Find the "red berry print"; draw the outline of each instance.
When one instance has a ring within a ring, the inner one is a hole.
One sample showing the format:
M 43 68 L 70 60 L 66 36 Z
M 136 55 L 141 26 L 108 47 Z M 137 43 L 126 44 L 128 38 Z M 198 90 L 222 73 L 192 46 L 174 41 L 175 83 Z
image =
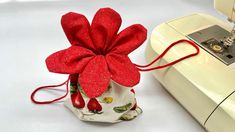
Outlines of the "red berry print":
M 91 98 L 88 103 L 87 106 L 89 110 L 95 113 L 96 113 L 102 110 L 102 107 L 99 103 L 95 98 Z
M 71 95 L 71 99 L 73 106 L 80 109 L 80 108 L 84 108 L 85 104 L 84 100 L 80 92 L 78 91 L 72 94 Z
M 135 90 L 133 89 L 130 90 L 130 91 L 135 94 Z
M 135 110 L 137 107 L 137 103 L 135 103 L 135 104 L 131 109 L 131 110 Z

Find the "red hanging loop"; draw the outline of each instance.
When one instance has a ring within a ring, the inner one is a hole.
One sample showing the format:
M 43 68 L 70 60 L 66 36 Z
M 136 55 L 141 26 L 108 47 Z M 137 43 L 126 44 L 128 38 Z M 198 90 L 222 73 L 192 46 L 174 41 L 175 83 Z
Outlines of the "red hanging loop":
M 146 65 L 141 65 L 135 64 L 139 71 L 150 71 L 167 67 L 175 64 L 185 59 L 198 55 L 200 51 L 199 47 L 193 42 L 189 40 L 183 39 L 182 39 L 170 44 L 171 45 L 166 48 L 166 50 L 155 59 L 153 61 Z M 62 83 L 57 85 L 53 85 L 43 86 L 37 88 L 32 92 L 31 97 L 32 102 L 36 104 L 49 104 L 60 100 L 64 98 L 68 95 L 68 84 L 70 79 L 70 75 L 66 81 Z M 191 45 L 196 49 L 196 52 L 183 57 L 169 63 L 159 66 L 151 68 L 148 68 L 147 67 L 151 66 L 153 64 L 160 59 L 174 46 L 183 42 L 186 42 Z M 53 88 L 62 86 L 65 85 L 66 85 L 66 91 L 65 95 L 62 96 L 58 98 L 52 100 L 46 101 L 39 101 L 35 100 L 34 96 L 39 90 L 49 88 Z M 147 69 L 142 69 L 140 68 L 147 68 Z
M 44 86 L 39 87 L 34 90 L 31 95 L 31 101 L 36 104 L 49 104 L 60 100 L 64 98 L 68 95 L 68 85 L 70 77 L 68 77 L 68 79 L 64 82 L 60 84 L 56 85 L 52 85 Z M 62 86 L 65 85 L 66 85 L 66 91 L 65 95 L 62 96 L 58 98 L 52 100 L 46 101 L 38 101 L 34 99 L 36 98 L 34 98 L 36 93 L 40 90 L 42 89 L 53 88 Z
M 180 39 L 182 40 L 179 40 L 171 44 L 165 49 L 163 53 L 158 56 L 158 57 L 148 64 L 146 65 L 141 65 L 135 64 L 139 71 L 150 71 L 163 68 L 173 65 L 181 61 L 194 56 L 198 55 L 200 51 L 199 47 L 192 41 L 184 39 Z M 148 67 L 150 66 L 160 59 L 174 46 L 183 42 L 186 42 L 191 45 L 196 49 L 196 52 L 180 58 L 172 62 L 159 66 L 151 68 L 147 68 Z M 146 68 L 148 69 L 140 69 L 142 68 Z

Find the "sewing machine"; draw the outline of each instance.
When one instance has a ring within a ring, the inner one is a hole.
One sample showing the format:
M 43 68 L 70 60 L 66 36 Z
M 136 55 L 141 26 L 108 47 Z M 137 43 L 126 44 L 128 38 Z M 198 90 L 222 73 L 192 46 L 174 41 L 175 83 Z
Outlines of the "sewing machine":
M 214 132 L 235 132 L 235 29 L 230 25 L 235 23 L 235 0 L 215 0 L 215 9 L 227 16 L 230 23 L 219 20 L 216 18 L 206 14 L 201 14 L 199 13 L 186 16 L 160 24 L 153 31 L 150 38 L 149 43 L 146 49 L 146 58 L 147 62 L 150 62 L 160 54 L 172 43 L 181 39 L 187 39 L 196 43 L 200 48 L 200 54 L 194 57 L 187 59 L 167 68 L 152 71 L 153 75 L 178 102 L 203 126 L 207 131 Z M 177 45 L 168 52 L 159 62 L 155 63 L 152 67 L 162 65 L 177 59 L 181 57 L 195 52 L 195 49 L 191 45 L 184 43 Z

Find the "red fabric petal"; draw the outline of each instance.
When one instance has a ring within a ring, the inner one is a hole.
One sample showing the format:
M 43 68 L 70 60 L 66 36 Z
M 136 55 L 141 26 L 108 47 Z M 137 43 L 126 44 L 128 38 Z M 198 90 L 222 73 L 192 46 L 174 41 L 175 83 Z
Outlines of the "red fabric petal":
M 96 49 L 97 49 L 99 53 L 104 53 L 104 49 L 109 45 L 112 39 L 116 36 L 119 29 L 122 21 L 120 16 L 117 12 L 110 8 L 102 8 L 98 10 L 93 19 L 91 26 L 91 33 L 94 44 L 95 42 Z
M 46 63 L 47 67 L 50 72 L 61 73 L 66 74 L 70 74 L 81 73 L 81 72 L 88 62 L 94 57 L 94 53 L 91 51 L 82 47 L 78 46 L 72 46 L 67 49 L 62 50 L 54 53 L 48 57 L 47 56 Z
M 111 75 L 111 79 L 120 84 L 127 87 L 131 87 L 139 83 L 140 78 L 140 74 L 137 68 L 133 65 L 128 56 L 124 55 L 116 54 L 109 54 L 106 56 L 106 60 L 108 64 L 108 65 Z
M 116 38 L 112 44 L 109 48 L 108 51 L 114 52 L 114 53 L 127 55 L 134 50 L 140 46 L 146 39 L 147 35 L 147 31 L 143 26 L 139 24 L 135 24 L 135 25 L 130 26 L 118 34 Z
M 110 81 L 110 74 L 108 70 L 107 64 L 105 59 L 104 56 L 98 55 L 99 56 L 95 56 L 87 65 L 84 70 L 80 75 L 79 78 L 79 82 L 82 88 L 88 97 L 93 98 L 95 98 L 99 96 L 104 93 L 107 89 Z
M 93 50 L 95 49 L 91 38 L 90 35 L 90 25 L 88 21 L 85 16 L 75 13 L 71 12 L 62 16 L 61 20 L 61 24 L 66 35 L 71 44 L 74 45 L 80 46 Z

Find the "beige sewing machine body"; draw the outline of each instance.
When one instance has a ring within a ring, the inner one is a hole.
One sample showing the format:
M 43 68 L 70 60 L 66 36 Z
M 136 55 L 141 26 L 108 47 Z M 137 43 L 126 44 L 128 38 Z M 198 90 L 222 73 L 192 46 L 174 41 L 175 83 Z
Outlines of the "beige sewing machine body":
M 160 81 L 167 90 L 203 127 L 210 132 L 235 132 L 235 43 L 235 37 L 233 29 L 231 25 L 206 14 L 193 14 L 188 16 L 187 16 L 163 23 L 155 28 L 152 33 L 146 51 L 146 56 L 147 62 L 150 62 L 165 50 L 171 43 L 181 39 L 188 39 L 194 41 L 200 48 L 200 55 L 185 60 L 170 67 L 159 70 L 156 70 L 151 73 Z M 191 53 L 195 52 L 194 48 L 187 44 L 183 43 L 176 46 L 172 49 L 157 63 L 152 67 L 164 64 Z M 234 6 L 235 0 L 215 0 L 215 8 L 227 16 L 231 22 L 235 22 L 235 13 Z

